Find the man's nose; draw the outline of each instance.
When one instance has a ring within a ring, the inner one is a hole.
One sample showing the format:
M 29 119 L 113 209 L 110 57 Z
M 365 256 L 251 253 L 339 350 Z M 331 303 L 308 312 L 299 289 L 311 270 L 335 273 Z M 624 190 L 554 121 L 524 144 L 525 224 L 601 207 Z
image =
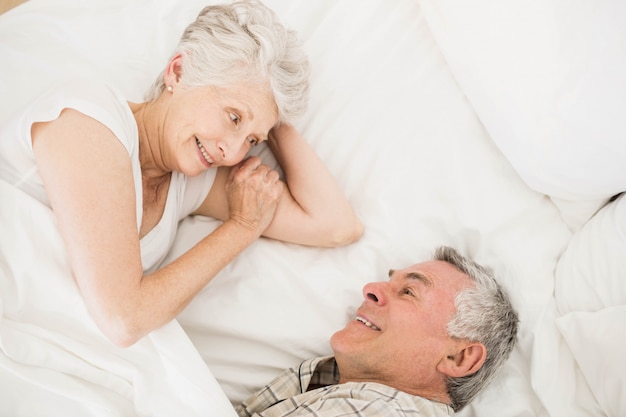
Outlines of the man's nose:
M 372 282 L 367 284 L 363 288 L 363 295 L 366 300 L 369 300 L 377 304 L 383 304 L 385 301 L 384 288 L 387 283 L 383 282 Z

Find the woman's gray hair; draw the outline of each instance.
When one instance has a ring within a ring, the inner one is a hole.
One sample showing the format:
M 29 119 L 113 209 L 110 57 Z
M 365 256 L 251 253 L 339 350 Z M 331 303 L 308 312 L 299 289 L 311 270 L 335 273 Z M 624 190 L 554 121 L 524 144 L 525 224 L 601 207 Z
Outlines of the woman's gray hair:
M 295 32 L 282 25 L 274 12 L 256 0 L 244 0 L 222 5 L 214 5 L 206 7 L 200 12 L 196 20 L 186 28 L 172 57 L 180 53 L 183 57 L 181 81 L 186 86 L 193 87 L 210 85 L 223 87 L 235 85 L 243 82 L 266 86 L 276 102 L 279 120 L 288 122 L 304 113 L 308 101 L 310 65 Z M 146 101 L 155 100 L 164 91 L 163 71 L 146 94 Z
M 483 365 L 476 373 L 462 377 L 454 378 L 450 376 L 447 380 L 447 388 L 451 401 L 451 406 L 454 411 L 459 411 L 469 403 L 495 376 L 509 356 L 516 342 L 519 319 L 510 302 L 509 298 L 495 279 L 491 271 L 468 258 L 461 255 L 453 248 L 443 246 L 436 249 L 434 259 L 447 262 L 471 278 L 476 285 L 472 288 L 468 288 L 459 292 L 455 299 L 456 312 L 448 324 L 447 329 L 450 336 L 456 339 L 482 343 L 486 349 L 486 359 Z

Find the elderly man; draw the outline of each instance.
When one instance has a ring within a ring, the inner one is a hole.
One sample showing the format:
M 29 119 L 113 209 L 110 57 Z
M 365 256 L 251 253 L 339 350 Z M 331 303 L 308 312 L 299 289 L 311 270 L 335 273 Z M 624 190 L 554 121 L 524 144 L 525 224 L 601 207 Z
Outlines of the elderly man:
M 263 389 L 239 406 L 237 410 L 240 416 L 314 416 L 318 417 L 345 416 L 447 416 L 462 409 L 494 376 L 508 357 L 516 341 L 518 318 L 506 295 L 488 270 L 449 247 L 439 247 L 433 260 L 390 272 L 388 281 L 367 284 L 363 289 L 364 301 L 352 321 L 331 337 L 333 356 L 310 359 L 299 366 L 286 371 Z

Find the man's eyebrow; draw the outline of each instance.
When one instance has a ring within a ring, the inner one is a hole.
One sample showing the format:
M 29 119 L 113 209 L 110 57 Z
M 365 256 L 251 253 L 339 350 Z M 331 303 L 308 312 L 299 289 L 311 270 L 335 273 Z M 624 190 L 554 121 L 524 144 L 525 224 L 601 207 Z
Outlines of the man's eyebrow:
M 424 284 L 428 286 L 432 286 L 432 282 L 429 278 L 429 277 L 422 273 L 418 272 L 411 272 L 407 274 L 407 278 L 419 280 L 420 281 Z
M 424 274 L 419 272 L 408 272 L 406 276 L 407 278 L 421 281 L 422 283 L 428 286 L 432 286 L 432 282 L 427 275 Z M 389 269 L 389 277 L 391 278 L 394 273 L 397 272 L 393 269 Z

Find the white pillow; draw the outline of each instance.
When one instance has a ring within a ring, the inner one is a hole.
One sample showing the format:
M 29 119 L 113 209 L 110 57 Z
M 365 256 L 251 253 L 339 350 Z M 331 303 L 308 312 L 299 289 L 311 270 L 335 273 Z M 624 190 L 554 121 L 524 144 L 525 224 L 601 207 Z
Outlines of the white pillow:
M 566 340 L 598 402 L 608 417 L 621 417 L 626 415 L 626 357 L 623 353 L 623 347 L 626 343 L 626 334 L 623 327 L 626 322 L 626 306 L 616 306 L 592 313 L 584 312 L 570 313 L 558 319 L 557 324 L 562 334 Z
M 419 0 L 428 23 L 455 77 L 494 141 L 531 188 L 551 196 L 572 228 L 577 229 L 610 197 L 626 189 L 626 124 L 624 120 L 626 107 L 626 2 L 619 0 L 572 2 L 568 0 L 476 0 L 469 2 L 446 0 Z
M 556 268 L 555 277 L 555 296 L 559 310 L 563 313 L 575 311 L 597 311 L 609 306 L 626 305 L 626 287 L 624 279 L 626 275 L 626 199 L 623 195 L 603 208 L 580 230 L 573 236 L 567 248 L 560 258 Z

